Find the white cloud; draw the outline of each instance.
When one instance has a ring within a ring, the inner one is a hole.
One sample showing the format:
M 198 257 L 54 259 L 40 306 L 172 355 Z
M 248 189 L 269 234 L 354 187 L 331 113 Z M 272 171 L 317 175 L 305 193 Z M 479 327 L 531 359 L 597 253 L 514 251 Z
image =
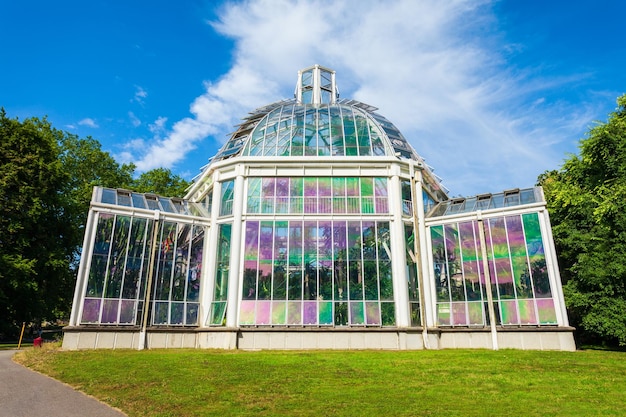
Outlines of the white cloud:
M 135 85 L 135 93 L 133 99 L 130 101 L 134 101 L 142 105 L 145 103 L 145 98 L 149 97 L 147 91 L 140 86 Z
M 92 128 L 97 128 L 99 127 L 95 120 L 90 118 L 86 118 L 81 120 L 78 122 L 78 125 L 85 126 Z
M 149 130 L 155 135 L 159 135 L 163 132 L 165 131 L 165 123 L 167 122 L 167 118 L 165 117 L 159 117 L 154 123 L 149 125 Z
M 129 111 L 128 114 L 130 120 L 132 125 L 135 127 L 139 127 L 141 125 L 141 121 L 133 112 Z
M 173 167 L 209 135 L 222 140 L 239 119 L 258 106 L 292 96 L 297 70 L 317 63 L 335 69 L 342 97 L 357 99 L 380 108 L 380 112 L 396 124 L 411 143 L 444 180 L 452 194 L 471 194 L 533 185 L 538 174 L 559 164 L 563 157 L 559 145 L 589 119 L 586 109 L 573 110 L 565 103 L 555 104 L 546 99 L 545 92 L 564 86 L 573 80 L 537 78 L 531 69 L 509 68 L 505 59 L 507 55 L 523 49 L 523 44 L 507 45 L 502 42 L 491 2 L 487 0 L 357 1 L 331 2 L 327 0 L 260 0 L 224 3 L 217 21 L 211 23 L 216 30 L 235 41 L 232 68 L 218 80 L 206 83 L 206 91 L 190 105 L 191 116 L 175 123 L 170 131 L 155 137 L 147 151 L 135 162 L 140 171 L 162 166 Z

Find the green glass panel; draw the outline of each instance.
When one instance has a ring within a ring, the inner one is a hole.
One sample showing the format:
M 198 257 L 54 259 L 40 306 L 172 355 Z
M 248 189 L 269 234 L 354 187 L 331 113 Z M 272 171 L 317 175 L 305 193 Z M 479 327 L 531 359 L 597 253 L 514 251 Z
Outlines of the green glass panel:
M 501 322 L 502 325 L 515 324 L 513 325 L 519 324 L 519 320 L 517 306 L 517 302 L 514 300 L 504 300 L 500 302 Z
M 316 112 L 316 108 L 308 108 L 306 112 L 305 119 L 305 133 L 304 139 L 305 151 L 305 155 L 313 156 L 317 155 L 317 135 Z
M 360 178 L 360 192 L 362 197 L 373 197 L 374 195 L 374 180 L 373 178 L 363 177 L 364 178 Z
M 333 303 L 329 301 L 320 301 L 318 306 L 319 322 L 320 325 L 333 325 L 333 308 L 332 310 Z
M 287 315 L 286 317 L 287 310 L 287 306 L 286 302 L 282 301 L 272 301 L 271 323 L 275 325 L 282 325 L 287 324 Z
M 327 109 L 323 108 L 319 109 L 318 118 L 318 156 L 326 156 L 331 154 L 331 136 L 330 117 Z
M 438 324 L 443 326 L 447 326 L 451 325 L 451 303 L 447 302 L 443 302 L 437 303 L 437 320 Z
M 529 298 L 533 296 L 533 292 L 529 268 L 527 260 L 526 245 L 522 225 L 521 216 L 507 216 L 505 220 L 506 221 L 508 237 L 510 249 L 513 274 L 517 298 Z
M 450 292 L 452 301 L 465 301 L 465 290 L 461 262 L 460 245 L 458 228 L 458 224 L 445 225 L 447 256 L 447 260 L 449 283 Z
M 510 256 L 507 235 L 503 216 L 498 218 L 488 220 L 491 250 L 492 258 L 489 266 L 494 270 L 492 277 L 497 284 L 497 288 L 500 299 L 513 298 L 515 295 L 512 268 L 509 256 Z
M 330 106 L 330 118 L 331 140 L 331 154 L 335 156 L 345 156 L 345 149 L 343 129 L 343 123 L 339 106 Z
M 228 224 L 219 225 L 218 237 L 217 260 L 216 270 L 215 285 L 213 300 L 218 301 L 223 301 L 227 299 L 228 295 L 228 284 L 230 264 L 230 248 L 232 225 Z
M 468 300 L 482 300 L 482 296 L 484 289 L 484 279 L 481 279 L 480 266 L 481 259 L 479 257 L 480 247 L 476 232 L 477 223 L 473 221 L 459 223 L 459 235 L 461 246 L 462 267 L 463 271 L 465 290 Z
M 360 301 L 352 301 L 349 303 L 350 311 L 350 325 L 361 325 L 365 324 L 365 315 L 364 302 Z
M 368 156 L 372 154 L 371 144 L 369 134 L 369 123 L 367 119 L 363 116 L 359 114 L 355 114 L 356 131 L 359 150 L 359 155 L 364 156 Z
M 302 302 L 287 302 L 287 325 L 302 325 Z
M 383 326 L 396 326 L 395 311 L 395 303 L 391 302 L 382 302 L 381 305 L 381 320 Z M 418 320 L 419 322 L 419 317 Z
M 544 250 L 543 239 L 542 239 L 538 213 L 530 213 L 522 215 L 527 250 L 530 263 L 530 269 L 531 275 L 534 285 L 534 295 L 538 298 L 549 298 L 552 296 Z
M 468 311 L 469 325 L 485 325 L 484 319 L 483 308 L 483 302 L 468 302 Z
M 525 324 L 538 324 L 538 322 L 535 309 L 535 305 L 534 300 L 530 299 L 531 300 L 518 300 L 518 306 L 519 312 L 520 324 L 524 325 Z

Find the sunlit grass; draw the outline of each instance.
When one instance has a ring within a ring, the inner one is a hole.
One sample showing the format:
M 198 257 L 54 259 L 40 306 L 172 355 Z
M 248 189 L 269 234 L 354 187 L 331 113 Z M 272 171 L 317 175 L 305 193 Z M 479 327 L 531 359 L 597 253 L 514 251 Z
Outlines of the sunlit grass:
M 122 410 L 131 416 L 287 415 L 404 416 L 428 415 L 437 416 L 589 416 L 626 415 L 626 353 L 599 351 L 566 352 L 459 350 L 398 352 L 394 351 L 260 351 L 152 350 L 139 352 L 128 350 L 99 350 L 67 352 L 44 347 L 44 349 L 30 349 L 18 354 L 17 361 L 65 382 Z

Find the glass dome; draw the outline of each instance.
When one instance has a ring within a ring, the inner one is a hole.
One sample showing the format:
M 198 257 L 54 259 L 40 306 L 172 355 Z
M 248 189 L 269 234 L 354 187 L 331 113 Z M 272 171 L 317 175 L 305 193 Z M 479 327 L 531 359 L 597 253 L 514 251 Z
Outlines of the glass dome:
M 376 112 L 377 108 L 355 100 L 339 99 L 335 79 L 335 72 L 316 65 L 299 72 L 294 99 L 284 100 L 259 108 L 249 114 L 212 160 L 213 162 L 236 156 L 261 157 L 295 157 L 299 156 L 314 157 L 382 157 L 398 156 L 423 162 L 399 131 L 390 121 Z

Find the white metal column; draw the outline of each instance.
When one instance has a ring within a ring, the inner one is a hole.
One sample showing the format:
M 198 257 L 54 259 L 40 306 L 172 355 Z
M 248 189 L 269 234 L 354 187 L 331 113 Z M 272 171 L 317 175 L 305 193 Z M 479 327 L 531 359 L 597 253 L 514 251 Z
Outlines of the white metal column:
M 240 267 L 242 263 L 242 217 L 245 198 L 244 191 L 244 178 L 242 174 L 243 166 L 237 165 L 237 176 L 234 183 L 233 218 L 231 233 L 230 252 L 230 271 L 228 281 L 228 304 L 226 318 L 226 327 L 236 327 L 238 322 L 239 305 Z
M 391 255 L 392 255 L 392 275 L 394 292 L 396 319 L 396 327 L 406 327 L 410 326 L 410 314 L 408 296 L 408 287 L 406 273 L 406 258 L 404 230 L 404 225 L 402 217 L 402 201 L 401 182 L 398 173 L 395 172 L 390 179 L 388 196 L 389 200 L 389 208 L 393 217 L 390 227 Z M 392 169 L 399 171 L 399 166 L 393 166 Z

